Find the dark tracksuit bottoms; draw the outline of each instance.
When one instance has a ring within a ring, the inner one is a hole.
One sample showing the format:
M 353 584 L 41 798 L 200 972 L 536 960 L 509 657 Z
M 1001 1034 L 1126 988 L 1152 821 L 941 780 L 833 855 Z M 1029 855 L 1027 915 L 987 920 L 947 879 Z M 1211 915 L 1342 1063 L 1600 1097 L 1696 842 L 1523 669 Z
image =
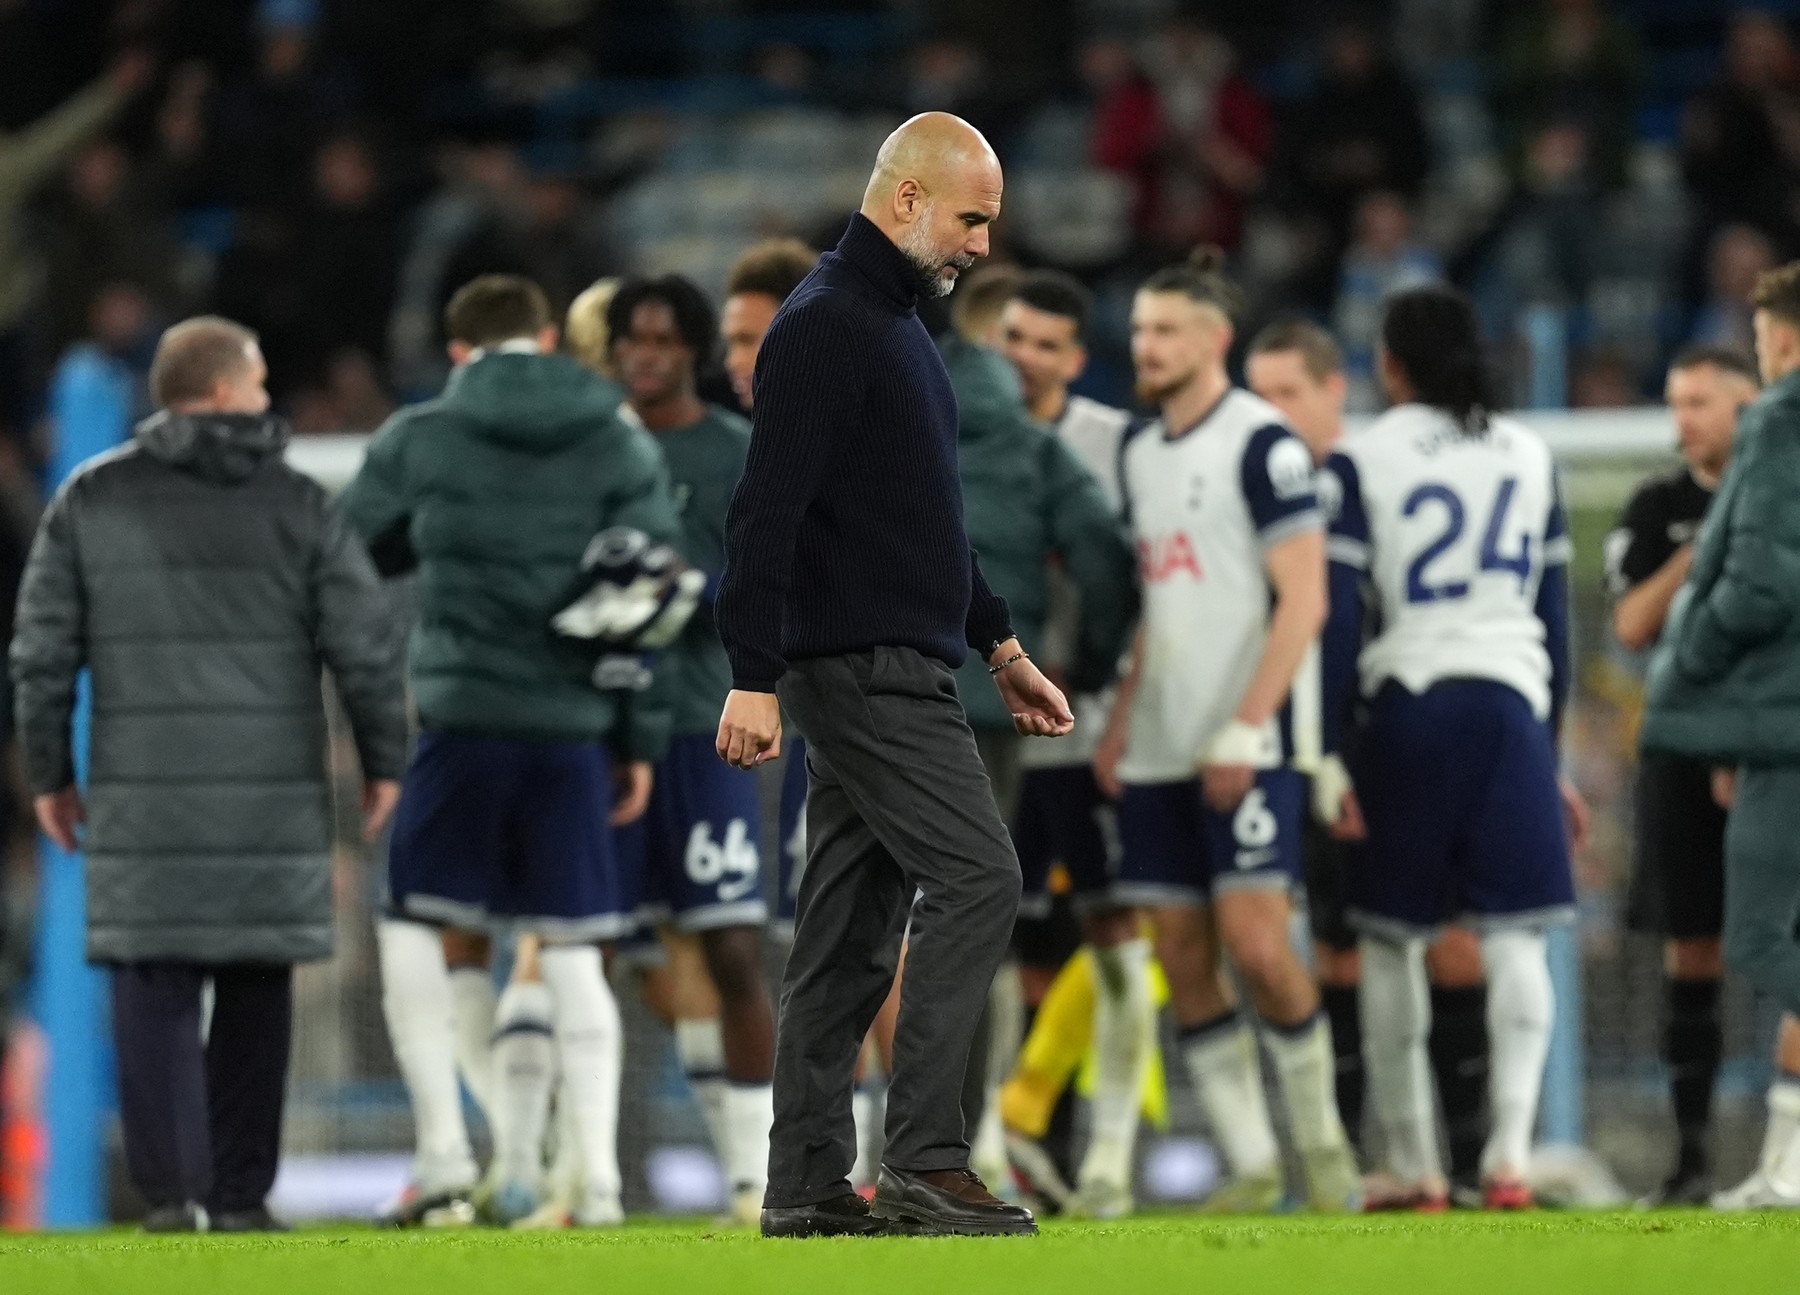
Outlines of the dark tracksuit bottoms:
M 1739 770 L 1734 801 L 1727 822 L 1725 841 L 1725 956 L 1731 968 L 1778 1002 L 1786 1012 L 1800 1015 L 1800 945 L 1795 936 L 1800 923 L 1800 800 L 1800 765 L 1748 765 Z
M 112 1014 L 128 1175 L 150 1209 L 196 1202 L 213 1215 L 254 1210 L 263 1205 L 276 1177 L 292 1025 L 291 967 L 283 965 L 216 965 L 147 962 L 111 965 Z M 202 1021 L 203 989 L 210 979 L 214 993 L 210 1020 Z
M 775 1085 L 777 1100 L 767 1205 L 777 1207 L 819 1203 L 847 1192 L 856 1148 L 850 1102 L 856 1063 L 866 1032 L 891 988 L 902 934 L 912 920 L 888 1101 L 885 1164 L 917 1172 L 967 1167 L 962 1092 L 970 1048 L 996 970 L 1006 952 L 1021 890 L 1020 869 L 947 666 L 910 648 L 878 647 L 871 651 L 796 662 L 779 683 L 780 703 L 806 739 L 809 782 L 807 813 L 808 858 L 798 898 L 795 938 L 783 981 Z

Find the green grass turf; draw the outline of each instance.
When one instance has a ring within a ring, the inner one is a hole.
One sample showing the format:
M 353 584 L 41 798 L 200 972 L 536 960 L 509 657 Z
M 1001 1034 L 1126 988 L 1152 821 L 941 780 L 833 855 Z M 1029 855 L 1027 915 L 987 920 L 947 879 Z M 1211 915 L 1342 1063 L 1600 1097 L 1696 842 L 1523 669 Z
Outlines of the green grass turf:
M 1147 1216 L 1116 1224 L 1050 1224 L 1037 1239 L 897 1239 L 778 1242 L 692 1224 L 638 1223 L 616 1232 L 516 1235 L 485 1231 L 446 1233 L 310 1230 L 283 1237 L 145 1237 L 129 1233 L 0 1237 L 0 1292 L 40 1294 L 319 1292 L 329 1295 L 529 1295 L 722 1292 L 845 1295 L 1001 1293 L 1027 1295 L 1294 1291 L 1317 1295 L 1505 1292 L 1509 1295 L 1725 1291 L 1731 1295 L 1800 1290 L 1800 1215 L 1728 1216 L 1683 1212 L 1662 1214 L 1532 1214 L 1206 1220 L 1189 1215 Z

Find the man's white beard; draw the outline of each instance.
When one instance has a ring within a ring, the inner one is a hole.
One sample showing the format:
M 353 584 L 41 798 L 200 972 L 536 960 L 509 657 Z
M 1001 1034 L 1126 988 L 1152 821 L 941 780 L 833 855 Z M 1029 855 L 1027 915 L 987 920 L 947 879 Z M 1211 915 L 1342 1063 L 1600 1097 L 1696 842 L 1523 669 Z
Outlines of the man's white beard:
M 922 209 L 918 218 L 903 234 L 898 244 L 900 250 L 914 268 L 918 278 L 921 296 L 940 298 L 950 295 L 957 279 L 944 276 L 943 270 L 951 261 L 941 258 L 941 254 L 932 246 L 929 233 L 935 212 L 934 205 L 928 201 Z

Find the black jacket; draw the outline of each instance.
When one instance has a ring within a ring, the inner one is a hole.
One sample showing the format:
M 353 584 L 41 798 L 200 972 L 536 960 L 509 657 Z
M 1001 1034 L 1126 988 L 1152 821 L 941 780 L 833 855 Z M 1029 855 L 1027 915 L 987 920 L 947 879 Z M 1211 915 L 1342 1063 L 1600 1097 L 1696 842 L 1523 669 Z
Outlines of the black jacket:
M 400 636 L 371 560 L 318 485 L 285 465 L 286 426 L 267 417 L 161 415 L 138 427 L 134 443 L 85 464 L 61 489 L 42 520 L 22 582 L 11 654 L 17 722 L 31 791 L 47 794 L 74 782 L 71 724 L 79 672 L 91 670 L 93 700 L 86 826 L 88 955 L 94 961 L 295 962 L 326 957 L 332 952 L 331 826 L 322 671 L 328 665 L 348 711 L 365 777 L 398 778 L 406 745 Z

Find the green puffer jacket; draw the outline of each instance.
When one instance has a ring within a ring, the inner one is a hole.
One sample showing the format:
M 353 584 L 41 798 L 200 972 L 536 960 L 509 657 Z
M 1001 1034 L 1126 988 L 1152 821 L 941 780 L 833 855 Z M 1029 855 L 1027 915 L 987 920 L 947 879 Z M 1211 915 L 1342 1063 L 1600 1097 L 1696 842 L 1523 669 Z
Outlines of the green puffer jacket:
M 583 655 L 558 641 L 547 624 L 579 572 L 580 559 L 593 536 L 611 526 L 630 526 L 672 543 L 680 534 L 662 455 L 647 433 L 617 418 L 620 389 L 561 356 L 501 352 L 485 356 L 454 371 L 441 398 L 396 413 L 372 441 L 365 463 L 343 498 L 345 514 L 365 538 L 386 575 L 416 569 L 418 622 L 411 641 L 410 678 L 420 721 L 427 729 L 569 741 L 612 739 L 632 759 L 659 759 L 670 737 L 668 707 L 635 696 L 623 727 L 618 696 L 594 689 Z
M 939 343 L 958 402 L 960 467 L 967 530 L 990 587 L 1007 600 L 1016 633 L 1027 650 L 1041 648 L 1049 598 L 1048 562 L 1057 557 L 1077 587 L 1083 612 L 1078 649 L 1067 682 L 1075 692 L 1095 691 L 1111 680 L 1138 608 L 1133 559 L 1120 522 L 1097 483 L 1062 441 L 1026 413 L 1012 367 L 995 352 L 951 335 Z M 957 673 L 957 685 L 971 725 L 978 729 L 1011 729 L 1013 723 L 979 657 L 972 656 Z
M 1691 572 L 1672 609 L 1670 628 L 1651 665 L 1644 743 L 1647 748 L 1728 764 L 1800 764 L 1800 583 L 1800 372 L 1783 377 L 1742 413 L 1732 462 L 1704 523 Z

